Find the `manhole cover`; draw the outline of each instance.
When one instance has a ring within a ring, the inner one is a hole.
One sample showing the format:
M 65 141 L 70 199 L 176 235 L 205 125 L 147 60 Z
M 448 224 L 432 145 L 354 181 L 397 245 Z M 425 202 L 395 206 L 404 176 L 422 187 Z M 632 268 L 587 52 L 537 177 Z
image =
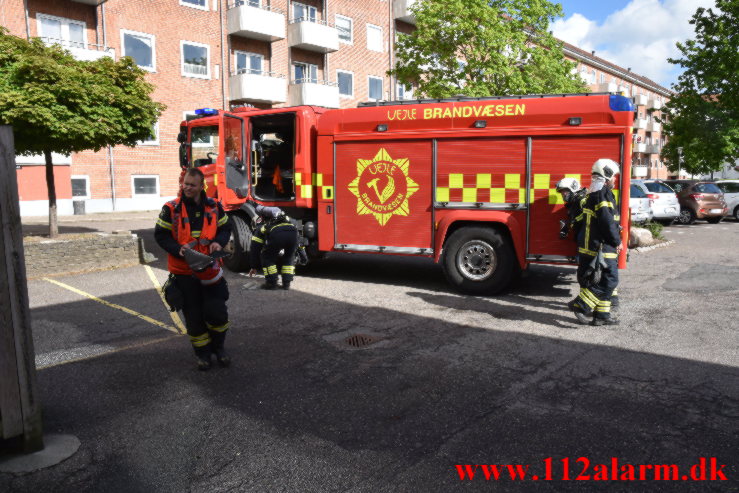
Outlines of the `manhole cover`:
M 353 347 L 364 347 L 372 344 L 380 340 L 379 338 L 364 334 L 355 334 L 350 336 L 345 339 L 345 343 Z

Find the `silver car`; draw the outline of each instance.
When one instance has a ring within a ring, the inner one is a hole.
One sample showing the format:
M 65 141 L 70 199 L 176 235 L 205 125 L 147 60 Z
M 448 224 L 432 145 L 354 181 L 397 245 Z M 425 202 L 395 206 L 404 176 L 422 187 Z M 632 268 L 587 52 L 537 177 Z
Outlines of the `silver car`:
M 647 197 L 646 193 L 638 186 L 632 182 L 630 189 L 630 193 L 629 206 L 631 214 L 631 222 L 634 224 L 647 222 L 652 219 L 652 212 L 650 208 L 650 201 Z
M 739 180 L 721 180 L 714 183 L 720 188 L 724 195 L 728 210 L 728 214 L 732 216 L 735 220 L 739 221 Z
M 678 199 L 676 193 L 666 184 L 658 180 L 632 180 L 631 183 L 635 184 L 644 190 L 651 202 L 651 209 L 654 220 L 667 224 L 670 224 L 680 216 L 680 208 Z

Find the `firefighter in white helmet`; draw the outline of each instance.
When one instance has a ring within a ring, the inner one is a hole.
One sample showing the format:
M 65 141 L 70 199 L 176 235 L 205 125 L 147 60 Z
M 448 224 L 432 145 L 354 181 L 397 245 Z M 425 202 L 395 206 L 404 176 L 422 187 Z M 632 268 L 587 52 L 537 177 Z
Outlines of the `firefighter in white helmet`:
M 250 262 L 252 267 L 248 275 L 252 276 L 257 273 L 256 266 L 261 265 L 266 280 L 261 289 L 273 290 L 278 288 L 278 269 L 277 264 L 282 263 L 279 271 L 282 281 L 282 289 L 289 290 L 294 277 L 296 260 L 299 251 L 304 254 L 301 246 L 297 229 L 291 220 L 279 207 L 268 207 L 251 202 L 262 223 L 255 229 L 250 247 Z
M 560 238 L 565 239 L 569 235 L 570 231 L 574 231 L 574 238 L 576 242 L 577 237 L 578 227 L 581 223 L 582 216 L 581 215 L 583 202 L 587 195 L 587 189 L 581 188 L 577 179 L 569 177 L 565 177 L 556 184 L 556 190 L 562 197 L 568 212 L 568 221 L 561 221 Z
M 199 169 L 189 168 L 183 178 L 181 197 L 164 204 L 155 228 L 155 240 L 168 254 L 168 269 L 171 274 L 170 282 L 174 283 L 181 293 L 181 306 L 188 334 L 197 359 L 198 370 L 207 370 L 211 368 L 211 357 L 214 353 L 221 366 L 230 365 L 230 358 L 224 350 L 226 332 L 230 326 L 226 303 L 229 293 L 220 262 L 210 260 L 196 269 L 186 258 L 185 252 L 189 249 L 199 253 L 201 258 L 220 253 L 229 240 L 231 232 L 229 221 L 220 203 L 206 196 L 204 189 L 204 175 Z
M 577 236 L 578 252 L 578 280 L 581 286 L 578 296 L 568 304 L 580 323 L 596 325 L 614 325 L 618 323 L 611 315 L 611 300 L 618 283 L 617 257 L 622 248 L 619 223 L 619 217 L 613 192 L 616 176 L 619 172 L 618 164 L 609 159 L 598 159 L 592 167 L 592 181 L 582 208 L 582 223 L 579 227 Z

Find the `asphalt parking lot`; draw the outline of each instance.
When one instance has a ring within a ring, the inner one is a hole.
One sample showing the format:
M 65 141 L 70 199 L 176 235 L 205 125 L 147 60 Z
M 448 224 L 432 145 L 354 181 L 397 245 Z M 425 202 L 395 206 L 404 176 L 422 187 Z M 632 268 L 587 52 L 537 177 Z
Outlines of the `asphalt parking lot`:
M 576 293 L 573 268 L 536 265 L 510 292 L 498 297 L 466 297 L 450 291 L 438 266 L 421 259 L 341 254 L 303 268 L 289 292 L 253 290 L 249 278 L 229 273 L 232 328 L 227 341 L 235 361 L 231 368 L 197 373 L 186 337 L 164 307 L 154 284 L 166 278 L 165 258 L 152 241 L 153 220 L 144 214 L 128 220 L 73 225 L 91 229 L 129 229 L 139 233 L 159 260 L 150 265 L 28 282 L 45 431 L 76 435 L 82 443 L 76 455 L 53 467 L 28 474 L 0 474 L 0 491 L 212 492 L 229 491 L 341 492 L 518 491 L 736 491 L 739 486 L 739 343 L 736 301 L 739 290 L 739 222 L 668 227 L 665 232 L 674 245 L 631 255 L 628 269 L 621 272 L 619 327 L 579 327 L 563 304 Z M 613 479 L 599 480 L 597 464 L 612 465 L 615 459 L 619 465 L 676 464 L 680 472 L 676 481 Z M 529 465 L 527 479 L 461 479 L 456 465 Z M 703 458 L 715 458 L 727 480 L 692 480 L 686 473 Z M 356 349 L 345 340 L 360 333 L 373 343 Z M 550 480 L 545 481 L 547 458 L 551 458 Z M 567 462 L 571 480 L 562 480 Z

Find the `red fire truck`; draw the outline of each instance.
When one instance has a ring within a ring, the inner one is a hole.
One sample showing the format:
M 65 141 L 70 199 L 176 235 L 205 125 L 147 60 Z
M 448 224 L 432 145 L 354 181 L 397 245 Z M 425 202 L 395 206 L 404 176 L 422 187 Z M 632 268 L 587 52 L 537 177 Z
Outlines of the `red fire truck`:
M 515 275 L 532 263 L 575 264 L 576 247 L 572 238 L 559 239 L 559 222 L 567 213 L 554 185 L 564 177 L 576 177 L 584 187 L 589 185 L 591 165 L 600 157 L 620 162 L 621 171 L 617 189 L 624 239 L 628 231 L 628 200 L 633 106 L 628 98 L 615 94 L 601 94 L 549 95 L 364 103 L 358 108 L 329 110 L 310 106 L 271 109 L 199 110 L 200 117 L 181 124 L 181 167 L 200 167 L 206 178 L 206 193 L 221 200 L 232 219 L 233 235 L 226 266 L 237 271 L 249 269 L 248 253 L 254 211 L 247 199 L 282 208 L 297 221 L 311 257 L 327 252 L 355 252 L 420 256 L 441 263 L 448 281 L 463 293 L 494 293 L 504 288 Z M 621 253 L 619 267 L 625 268 L 625 252 Z

